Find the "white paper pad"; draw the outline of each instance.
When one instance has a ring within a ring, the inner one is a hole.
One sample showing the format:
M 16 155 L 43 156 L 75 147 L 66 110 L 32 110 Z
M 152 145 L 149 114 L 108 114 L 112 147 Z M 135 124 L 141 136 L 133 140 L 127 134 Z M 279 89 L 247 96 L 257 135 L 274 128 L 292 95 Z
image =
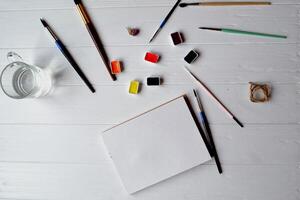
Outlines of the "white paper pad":
M 129 193 L 133 193 L 194 167 L 211 159 L 206 147 L 201 136 L 185 100 L 184 97 L 180 97 L 129 120 L 103 132 L 103 140 L 117 170 L 125 188 Z

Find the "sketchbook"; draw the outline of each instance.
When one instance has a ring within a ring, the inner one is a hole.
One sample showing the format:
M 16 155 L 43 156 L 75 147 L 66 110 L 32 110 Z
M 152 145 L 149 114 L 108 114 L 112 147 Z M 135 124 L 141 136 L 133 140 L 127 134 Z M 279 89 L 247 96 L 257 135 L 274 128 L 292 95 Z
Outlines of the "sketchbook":
M 102 137 L 108 153 L 113 162 L 126 190 L 131 194 L 183 172 L 199 165 L 211 159 L 188 105 L 184 96 L 181 96 L 155 108 L 141 114 L 109 129 L 103 132 Z

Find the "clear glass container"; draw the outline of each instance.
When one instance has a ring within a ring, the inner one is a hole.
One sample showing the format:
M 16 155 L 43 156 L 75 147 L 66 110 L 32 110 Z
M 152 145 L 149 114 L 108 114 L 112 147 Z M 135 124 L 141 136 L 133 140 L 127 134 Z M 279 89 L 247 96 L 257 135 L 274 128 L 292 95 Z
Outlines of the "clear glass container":
M 52 79 L 50 73 L 43 69 L 34 65 L 30 65 L 24 62 L 20 56 L 14 52 L 10 52 L 7 54 L 7 58 L 10 63 L 4 68 L 0 76 L 0 85 L 5 94 L 10 97 L 16 99 L 32 98 L 36 98 L 41 97 L 47 95 L 50 91 L 52 87 Z

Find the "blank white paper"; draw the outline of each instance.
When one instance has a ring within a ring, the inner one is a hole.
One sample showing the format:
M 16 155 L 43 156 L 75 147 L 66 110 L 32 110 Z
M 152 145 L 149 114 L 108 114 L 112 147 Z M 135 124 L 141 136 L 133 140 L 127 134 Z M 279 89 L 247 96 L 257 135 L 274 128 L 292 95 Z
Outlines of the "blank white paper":
M 184 97 L 180 97 L 165 104 L 129 120 L 102 133 L 104 143 L 126 190 L 130 193 L 133 193 L 159 182 L 203 163 L 211 159 L 209 154 L 185 100 Z

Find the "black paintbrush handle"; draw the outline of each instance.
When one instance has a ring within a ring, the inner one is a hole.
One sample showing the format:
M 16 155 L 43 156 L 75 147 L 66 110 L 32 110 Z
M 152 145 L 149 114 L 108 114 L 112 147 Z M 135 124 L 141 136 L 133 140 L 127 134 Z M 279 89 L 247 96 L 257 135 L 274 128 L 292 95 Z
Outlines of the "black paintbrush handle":
M 203 127 L 202 129 L 200 125 L 198 128 L 201 136 L 203 140 L 210 155 L 212 157 L 214 156 L 214 152 L 212 148 L 212 147 L 207 139 L 207 138 L 204 132 Z
M 182 0 L 177 0 L 177 2 L 175 4 L 164 19 L 161 23 L 159 27 L 155 33 L 152 37 L 149 42 L 150 43 L 155 39 L 158 34 L 167 22 L 177 7 L 181 1 Z
M 88 87 L 94 94 L 95 90 L 94 88 L 85 75 L 81 69 L 75 61 L 71 54 L 70 53 L 60 40 L 57 40 L 56 43 L 57 46 L 69 62 L 72 66 L 74 69 L 85 83 Z
M 110 69 L 109 59 L 103 46 L 102 41 L 101 41 L 99 36 L 93 24 L 89 23 L 87 23 L 86 26 L 89 33 L 100 55 L 107 69 L 107 70 L 111 77 L 114 82 L 116 80 L 116 76 L 113 74 L 112 73 Z
M 221 175 L 222 171 L 221 165 L 216 148 L 214 142 L 213 138 L 209 125 L 208 121 L 205 114 L 202 111 L 202 117 L 201 115 L 204 124 L 205 126 L 204 128 L 206 129 L 208 137 L 209 137 L 211 147 L 215 160 L 218 170 Z
M 178 6 L 181 1 L 182 0 L 177 0 L 177 1 L 174 6 L 173 6 L 171 10 L 167 15 L 163 22 L 162 21 L 161 27 L 165 25 L 165 24 L 169 19 L 175 10 L 177 6 Z

